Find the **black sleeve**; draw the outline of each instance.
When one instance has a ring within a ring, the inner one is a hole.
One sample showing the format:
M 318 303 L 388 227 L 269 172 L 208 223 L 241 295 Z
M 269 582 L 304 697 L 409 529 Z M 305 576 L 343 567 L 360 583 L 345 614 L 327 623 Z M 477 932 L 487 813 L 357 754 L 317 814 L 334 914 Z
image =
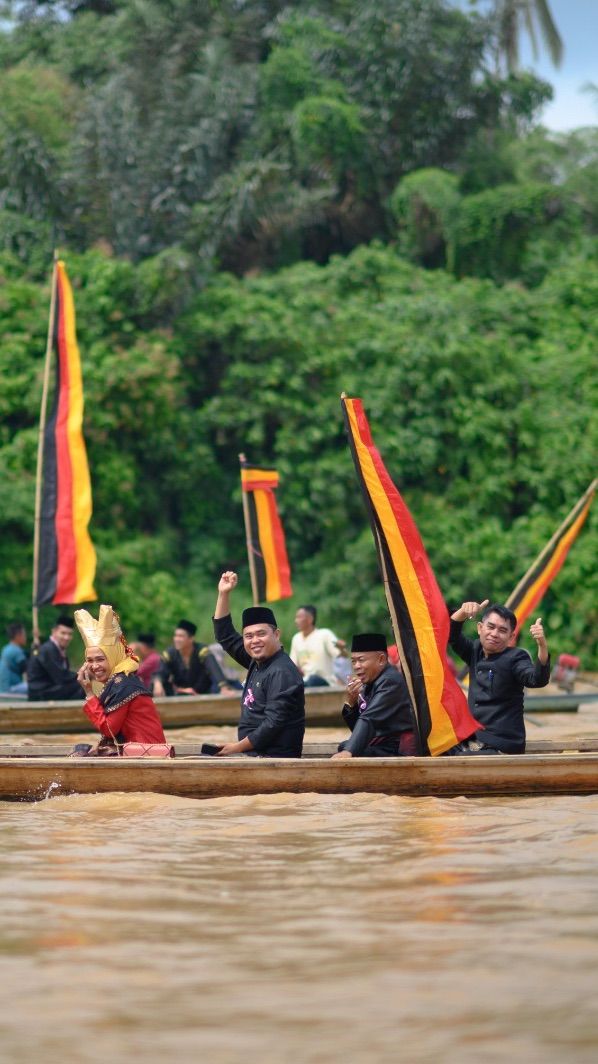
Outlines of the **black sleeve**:
M 344 749 L 349 751 L 355 757 L 361 756 L 370 742 L 375 737 L 375 728 L 372 721 L 362 714 L 358 719 L 353 728 L 351 737 L 346 743 Z
M 199 655 L 201 660 L 212 681 L 212 684 L 216 684 L 218 687 L 225 686 L 227 682 L 218 662 L 214 656 L 207 647 L 200 647 Z
M 512 670 L 517 679 L 524 687 L 533 688 L 539 688 L 547 685 L 550 678 L 550 657 L 544 666 L 537 658 L 534 663 L 526 651 L 520 650 L 515 660 L 513 661 Z
M 449 643 L 452 648 L 464 662 L 470 665 L 473 659 L 474 641 L 463 635 L 462 630 L 463 622 L 451 620 L 450 625 Z
M 233 625 L 231 615 L 229 614 L 219 619 L 213 618 L 214 630 L 216 640 L 220 643 L 224 650 L 239 664 L 247 670 L 253 661 L 245 649 L 242 636 L 236 630 Z
M 154 674 L 152 678 L 156 677 L 162 682 L 163 686 L 171 682 L 172 672 L 172 661 L 170 651 L 170 649 L 163 652 L 159 668 Z
M 357 706 L 352 706 L 345 702 L 342 709 L 342 716 L 345 722 L 352 732 L 359 717 Z

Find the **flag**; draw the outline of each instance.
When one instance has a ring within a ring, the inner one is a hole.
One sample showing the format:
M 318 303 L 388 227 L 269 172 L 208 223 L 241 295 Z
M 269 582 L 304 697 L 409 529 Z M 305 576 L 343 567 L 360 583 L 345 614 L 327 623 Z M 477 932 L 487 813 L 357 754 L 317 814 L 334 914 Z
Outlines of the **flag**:
M 470 713 L 466 698 L 450 669 L 446 654 L 449 632 L 448 612 L 413 518 L 390 477 L 374 444 L 361 400 L 342 397 L 341 401 L 357 476 L 363 491 L 373 531 L 396 643 L 399 648 L 402 666 L 415 711 L 422 752 L 437 756 L 473 734 L 479 726 Z
M 270 602 L 291 596 L 290 569 L 286 548 L 284 533 L 278 512 L 274 493 L 279 483 L 277 470 L 253 467 L 242 461 L 241 466 L 241 479 L 248 551 L 254 602 Z
M 572 509 L 563 522 L 520 581 L 505 603 L 517 616 L 517 624 L 514 636 L 514 641 L 521 627 L 540 601 L 554 578 L 560 570 L 573 543 L 577 537 L 586 518 L 593 500 L 598 480 L 594 480 Z
M 41 496 L 39 512 L 39 547 L 37 563 L 35 605 L 52 604 L 75 604 L 97 598 L 93 585 L 96 566 L 96 554 L 88 532 L 88 525 L 92 511 L 91 486 L 82 426 L 84 402 L 79 350 L 77 343 L 73 294 L 64 263 L 60 260 L 55 263 L 53 280 L 54 290 L 54 315 L 48 355 L 55 355 L 55 384 L 52 408 L 43 430 L 41 465 Z

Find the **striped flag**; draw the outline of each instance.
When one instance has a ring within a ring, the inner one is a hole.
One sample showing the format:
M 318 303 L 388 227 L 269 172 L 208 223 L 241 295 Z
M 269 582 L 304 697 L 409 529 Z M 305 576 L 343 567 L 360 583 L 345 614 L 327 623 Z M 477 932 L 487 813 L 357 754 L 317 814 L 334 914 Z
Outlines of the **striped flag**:
M 540 601 L 562 566 L 573 543 L 577 537 L 588 514 L 598 484 L 598 480 L 594 480 L 566 517 L 564 521 L 538 556 L 505 603 L 517 616 L 517 626 L 513 637 L 515 641 L 521 627 Z
M 35 604 L 74 604 L 97 599 L 93 584 L 96 570 L 96 554 L 88 532 L 88 525 L 92 511 L 91 485 L 82 428 L 84 402 L 79 350 L 77 343 L 73 294 L 64 263 L 59 260 L 55 264 L 53 279 L 53 328 L 51 332 L 48 355 L 56 354 L 55 386 L 52 409 L 44 427 L 41 460 L 41 495 L 39 513 L 39 543 L 37 569 L 34 574 Z
M 362 488 L 373 531 L 395 638 L 400 654 L 402 666 L 416 715 L 422 752 L 437 756 L 473 734 L 479 726 L 470 713 L 466 698 L 449 667 L 446 654 L 449 631 L 448 612 L 413 518 L 390 477 L 374 444 L 361 400 L 342 397 L 341 401 L 357 476 Z
M 249 561 L 254 604 L 264 601 L 271 602 L 291 596 L 290 570 L 284 534 L 278 511 L 274 492 L 280 482 L 277 470 L 254 467 L 241 460 L 241 481 Z

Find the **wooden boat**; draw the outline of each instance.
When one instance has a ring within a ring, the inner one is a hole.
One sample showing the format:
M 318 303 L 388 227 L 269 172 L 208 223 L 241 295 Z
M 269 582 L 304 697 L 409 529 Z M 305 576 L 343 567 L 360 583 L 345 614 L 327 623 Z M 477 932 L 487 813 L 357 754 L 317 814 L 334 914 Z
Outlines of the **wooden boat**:
M 261 759 L 244 756 L 222 759 L 199 756 L 199 746 L 180 745 L 175 759 L 78 759 L 65 757 L 66 748 L 36 747 L 0 747 L 0 799 L 34 801 L 62 794 L 120 792 L 154 792 L 190 798 L 209 798 L 273 793 L 277 792 L 343 794 L 363 792 L 405 796 L 470 797 L 580 795 L 598 793 L 598 740 L 572 743 L 529 743 L 529 753 L 517 756 L 434 758 L 366 758 L 331 761 L 328 757 L 335 747 L 325 743 L 306 747 L 303 759 Z
M 79 701 L 34 702 L 0 697 L 0 734 L 66 734 L 86 731 L 87 723 Z M 168 729 L 193 727 L 199 725 L 235 725 L 239 718 L 239 696 L 197 695 L 155 699 L 164 727 Z M 306 691 L 306 712 L 308 726 L 340 726 L 343 691 L 339 688 L 318 688 Z M 526 713 L 575 712 L 580 704 L 598 700 L 598 693 L 584 694 L 528 692 L 526 696 Z

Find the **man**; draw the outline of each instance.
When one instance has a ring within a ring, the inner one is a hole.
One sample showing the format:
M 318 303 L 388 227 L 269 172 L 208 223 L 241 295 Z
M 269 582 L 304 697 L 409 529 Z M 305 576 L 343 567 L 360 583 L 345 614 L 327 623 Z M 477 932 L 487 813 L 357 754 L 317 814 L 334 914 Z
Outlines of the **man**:
M 153 693 L 156 698 L 166 695 L 188 695 L 214 693 L 229 694 L 235 693 L 229 687 L 220 667 L 211 654 L 208 647 L 194 640 L 197 628 L 193 622 L 183 619 L 178 622 L 173 634 L 173 645 L 163 653 L 159 670 L 155 675 Z
M 41 645 L 38 651 L 33 653 L 28 666 L 28 698 L 33 701 L 62 700 L 73 700 L 81 698 L 81 689 L 75 672 L 70 669 L 66 651 L 73 637 L 74 621 L 69 615 L 60 615 L 56 620 L 48 640 Z
M 140 633 L 137 638 L 137 642 L 134 648 L 140 659 L 140 663 L 137 672 L 137 677 L 151 692 L 153 683 L 153 678 L 160 668 L 162 661 L 161 656 L 155 648 L 155 637 L 153 633 Z
M 303 676 L 305 687 L 335 686 L 334 661 L 342 652 L 345 646 L 344 642 L 337 639 L 333 632 L 326 628 L 316 628 L 316 609 L 312 604 L 298 607 L 295 617 L 295 623 L 298 630 L 291 641 L 290 658 L 296 664 Z
M 23 676 L 25 672 L 27 663 L 27 654 L 23 648 L 26 644 L 26 630 L 22 622 L 13 622 L 8 625 L 7 630 L 8 643 L 3 648 L 0 655 L 0 692 L 27 696 L 27 683 Z
M 218 594 L 214 618 L 215 637 L 229 655 L 248 671 L 241 700 L 241 716 L 238 729 L 238 741 L 224 744 L 221 748 L 218 757 L 241 753 L 274 757 L 301 757 L 305 728 L 305 695 L 301 674 L 282 647 L 280 633 L 272 610 L 266 607 L 251 607 L 244 610 L 242 617 L 242 636 L 234 629 L 230 613 L 230 594 L 237 585 L 237 574 L 231 571 L 223 573 L 218 585 Z
M 472 714 L 483 727 L 471 738 L 451 749 L 448 754 L 519 754 L 525 752 L 524 687 L 536 688 L 546 686 L 550 677 L 550 659 L 541 619 L 531 625 L 530 632 L 538 647 L 538 658 L 534 664 L 526 650 L 509 645 L 517 623 L 515 613 L 500 604 L 491 604 L 488 599 L 481 603 L 466 601 L 452 614 L 449 641 L 452 648 L 469 665 L 469 687 L 468 700 Z M 477 616 L 482 611 L 482 616 L 477 625 L 478 638 L 474 641 L 463 635 L 462 628 L 464 622 Z
M 389 662 L 385 635 L 378 633 L 361 633 L 352 637 L 351 658 L 354 675 L 347 683 L 347 698 L 342 714 L 352 733 L 351 738 L 341 743 L 333 759 L 370 756 L 414 756 L 418 752 L 412 707 L 405 679 Z

